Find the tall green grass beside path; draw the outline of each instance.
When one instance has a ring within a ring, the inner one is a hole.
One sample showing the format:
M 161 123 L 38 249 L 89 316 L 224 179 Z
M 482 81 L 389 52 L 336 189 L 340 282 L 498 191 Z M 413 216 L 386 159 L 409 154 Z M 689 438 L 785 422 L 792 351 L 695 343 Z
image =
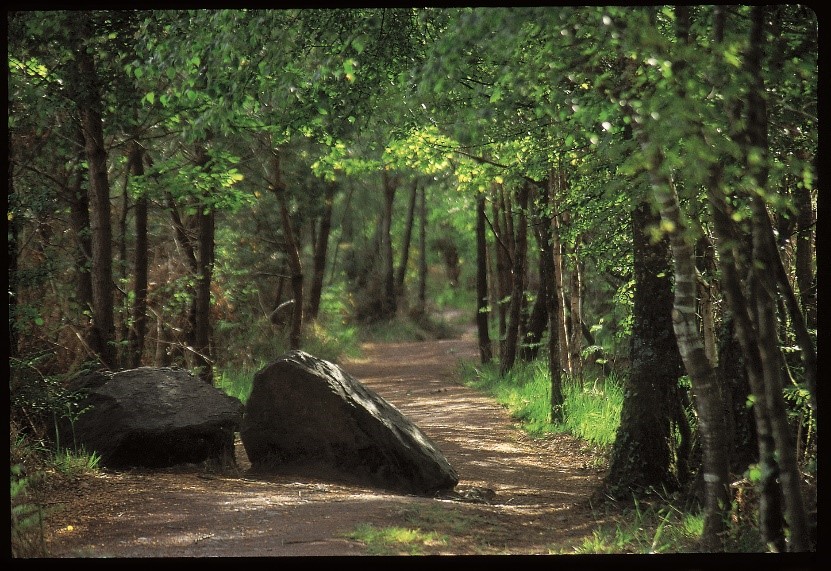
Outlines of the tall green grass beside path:
M 517 363 L 507 375 L 500 376 L 498 364 L 478 365 L 466 363 L 461 366 L 462 381 L 465 385 L 489 394 L 508 409 L 512 417 L 520 422 L 523 429 L 531 435 L 542 436 L 548 433 L 569 433 L 601 448 L 611 448 L 619 423 L 623 400 L 622 380 L 614 376 L 609 376 L 604 379 L 584 380 L 580 383 L 566 377 L 563 382 L 564 404 L 565 412 L 564 423 L 550 423 L 550 379 L 546 362 L 539 360 L 528 363 Z

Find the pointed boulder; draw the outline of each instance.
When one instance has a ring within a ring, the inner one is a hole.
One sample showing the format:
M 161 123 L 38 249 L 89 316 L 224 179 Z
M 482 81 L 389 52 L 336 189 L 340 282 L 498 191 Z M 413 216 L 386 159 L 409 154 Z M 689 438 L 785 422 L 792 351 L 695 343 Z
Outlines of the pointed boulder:
M 453 489 L 458 482 L 457 474 L 437 447 L 419 428 L 392 405 L 336 365 L 301 351 L 291 351 L 255 374 L 250 396 L 246 404 L 240 435 L 253 469 L 273 469 L 285 472 L 308 470 L 309 466 L 317 466 L 328 475 L 335 473 L 371 485 L 409 493 L 424 494 Z

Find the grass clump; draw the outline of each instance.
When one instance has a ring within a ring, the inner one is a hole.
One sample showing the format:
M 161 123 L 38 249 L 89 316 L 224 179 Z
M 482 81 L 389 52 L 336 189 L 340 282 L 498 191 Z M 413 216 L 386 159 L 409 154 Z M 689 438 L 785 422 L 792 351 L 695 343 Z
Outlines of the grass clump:
M 363 543 L 367 548 L 367 552 L 372 555 L 422 555 L 425 546 L 447 545 L 447 537 L 436 532 L 424 531 L 418 528 L 400 527 L 395 527 L 378 528 L 369 524 L 361 524 L 355 531 L 348 533 L 346 537 Z

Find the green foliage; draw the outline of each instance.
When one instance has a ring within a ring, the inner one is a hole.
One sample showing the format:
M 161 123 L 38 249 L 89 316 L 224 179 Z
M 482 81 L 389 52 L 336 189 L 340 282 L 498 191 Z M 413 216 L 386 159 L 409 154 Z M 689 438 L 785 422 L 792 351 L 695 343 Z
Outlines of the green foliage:
M 11 545 L 12 557 L 47 557 L 43 522 L 44 514 L 42 508 L 29 499 L 29 490 L 32 484 L 31 477 L 25 476 L 24 468 L 21 464 L 11 465 L 10 491 L 11 503 Z
M 56 471 L 66 476 L 74 477 L 98 471 L 101 458 L 99 454 L 95 452 L 87 452 L 85 448 L 82 446 L 76 450 L 61 449 L 55 452 L 53 460 L 53 464 Z
M 355 531 L 345 534 L 347 538 L 356 540 L 365 544 L 370 555 L 422 555 L 424 546 L 445 545 L 448 541 L 448 537 L 434 532 L 426 532 L 420 529 L 398 527 L 378 528 L 369 524 L 362 524 Z
M 262 365 L 241 365 L 239 366 L 227 365 L 215 372 L 214 379 L 214 386 L 230 396 L 238 399 L 241 403 L 246 403 L 250 395 L 253 382 L 253 378 L 256 373 L 268 364 L 263 362 Z
M 564 424 L 567 431 L 603 448 L 611 447 L 614 442 L 616 432 L 619 425 L 623 401 L 623 384 L 616 376 L 610 376 L 602 380 L 598 379 L 591 383 L 585 382 L 581 385 L 573 382 L 566 382 L 563 387 L 564 397 Z
M 671 498 L 660 498 L 653 501 L 646 502 L 635 499 L 634 506 L 612 517 L 612 523 L 603 525 L 592 532 L 593 536 L 566 553 L 576 554 L 648 554 L 693 553 L 701 551 L 699 544 L 704 527 L 704 516 L 700 513 L 693 513 L 676 505 Z M 729 535 L 725 543 L 727 553 L 762 553 L 766 550 L 754 525 L 737 525 L 728 526 Z

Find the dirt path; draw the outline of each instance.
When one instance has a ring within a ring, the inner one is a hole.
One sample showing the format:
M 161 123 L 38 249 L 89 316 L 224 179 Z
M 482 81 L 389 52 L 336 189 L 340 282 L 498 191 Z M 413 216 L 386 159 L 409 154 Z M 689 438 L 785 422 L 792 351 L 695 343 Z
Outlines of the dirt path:
M 235 557 L 372 555 L 364 544 L 346 536 L 364 523 L 379 528 L 395 526 L 437 532 L 447 540 L 422 543 L 414 552 L 405 547 L 386 554 L 512 555 L 547 554 L 579 544 L 597 525 L 587 503 L 603 475 L 578 441 L 564 435 L 534 442 L 515 427 L 505 409 L 458 382 L 459 360 L 477 361 L 476 343 L 468 337 L 458 340 L 366 345 L 363 358 L 342 364 L 345 370 L 392 403 L 434 440 L 461 478 L 453 498 L 427 498 L 393 494 L 358 486 L 335 483 L 307 475 L 268 477 L 250 474 L 243 447 L 237 444 L 239 474 L 212 474 L 199 465 L 162 471 L 108 472 L 55 493 L 51 501 L 56 510 L 47 521 L 47 542 L 52 557 Z

